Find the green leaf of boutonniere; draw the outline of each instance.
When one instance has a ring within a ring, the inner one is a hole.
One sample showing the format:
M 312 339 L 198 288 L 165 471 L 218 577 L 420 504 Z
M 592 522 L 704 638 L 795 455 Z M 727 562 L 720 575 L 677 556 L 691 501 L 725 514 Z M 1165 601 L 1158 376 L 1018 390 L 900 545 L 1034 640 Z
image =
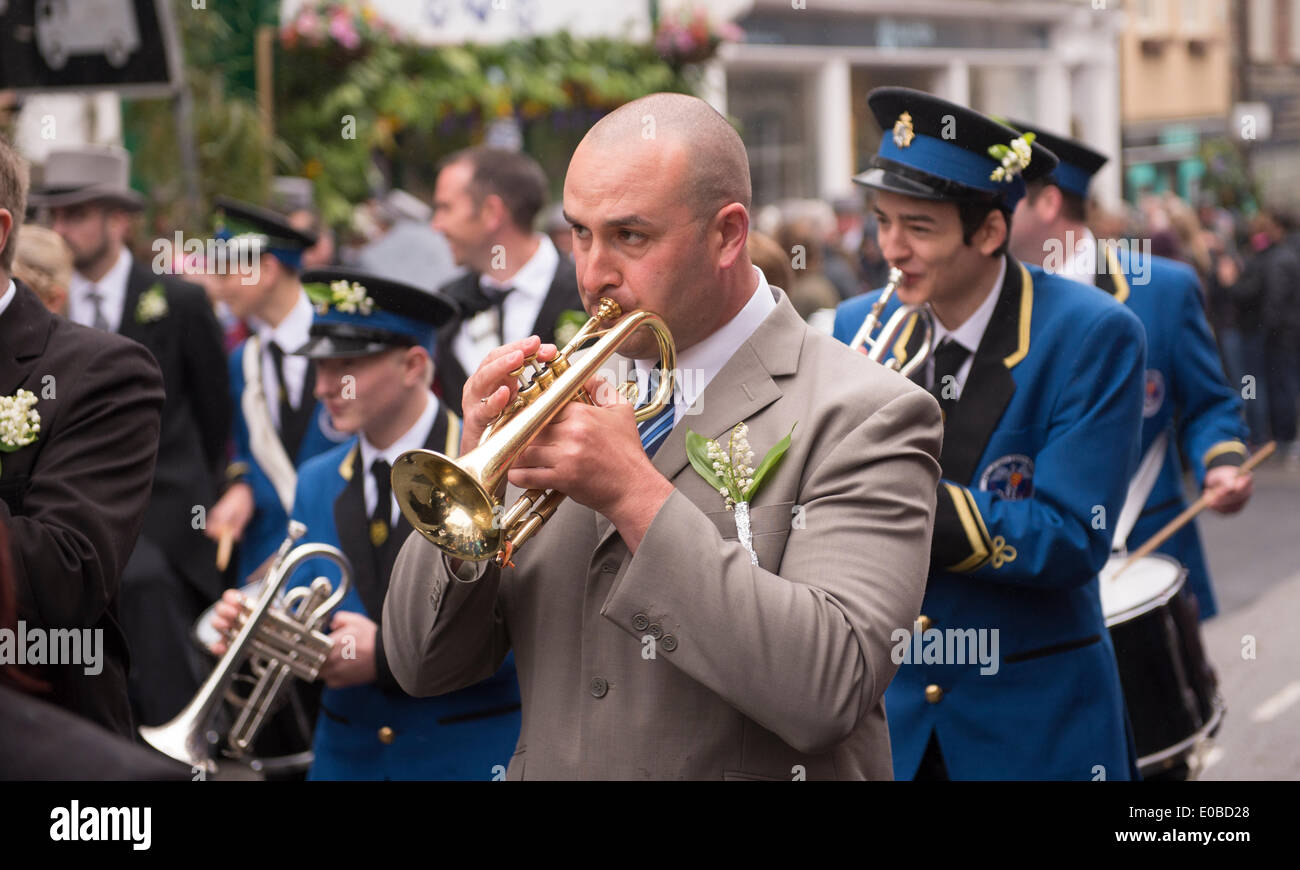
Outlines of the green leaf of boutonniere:
M 797 422 L 797 420 L 787 435 L 779 442 L 769 450 L 753 474 L 753 483 L 745 490 L 744 497 L 746 501 L 752 500 L 759 488 L 774 469 L 778 466 L 792 442 L 792 434 Z
M 561 346 L 566 345 L 588 320 L 589 318 L 585 311 L 579 310 L 565 310 L 558 315 L 553 331 L 557 345 Z
M 685 440 L 686 449 L 690 463 L 697 472 L 715 491 L 725 488 L 730 489 L 713 469 L 708 453 L 708 439 L 688 428 Z M 734 499 L 739 493 L 733 493 Z

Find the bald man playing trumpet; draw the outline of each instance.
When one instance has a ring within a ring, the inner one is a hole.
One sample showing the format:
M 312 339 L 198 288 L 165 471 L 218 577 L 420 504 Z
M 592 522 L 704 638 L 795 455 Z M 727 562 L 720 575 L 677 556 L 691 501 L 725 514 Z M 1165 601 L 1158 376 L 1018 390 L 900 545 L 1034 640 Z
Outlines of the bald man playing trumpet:
M 572 228 L 579 289 L 589 313 L 606 296 L 627 312 L 646 309 L 663 317 L 675 340 L 680 378 L 670 406 L 638 427 L 632 406 L 595 377 L 587 385 L 597 404 L 569 403 L 525 448 L 508 474 L 507 505 L 525 488 L 552 488 L 568 496 L 548 523 L 513 555 L 514 567 L 454 560 L 413 532 L 395 563 L 382 621 L 392 673 L 410 694 L 434 696 L 489 677 L 513 649 L 522 697 L 522 732 L 506 773 L 508 779 L 889 779 L 892 769 L 882 693 L 894 673 L 891 633 L 912 626 L 924 594 L 942 428 L 936 400 L 918 387 L 806 327 L 781 289 L 770 286 L 746 254 L 750 201 L 749 169 L 743 143 L 718 112 L 693 97 L 659 93 L 623 106 L 591 128 L 572 157 L 564 187 L 564 212 Z M 517 393 L 514 371 L 530 353 L 546 362 L 557 350 L 533 337 L 495 350 L 466 382 L 462 454 L 477 446 L 483 430 Z M 712 467 L 734 470 L 738 487 L 770 448 L 791 435 L 781 463 L 747 494 L 748 539 L 718 487 L 687 460 L 688 429 L 727 448 L 742 431 L 750 443 Z M 643 374 L 658 366 L 655 336 L 644 329 L 618 349 Z

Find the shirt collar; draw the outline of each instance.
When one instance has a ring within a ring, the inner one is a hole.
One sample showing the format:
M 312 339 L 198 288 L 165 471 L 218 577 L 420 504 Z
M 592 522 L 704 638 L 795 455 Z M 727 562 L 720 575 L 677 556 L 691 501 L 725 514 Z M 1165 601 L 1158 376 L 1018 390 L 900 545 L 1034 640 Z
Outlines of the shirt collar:
M 14 281 L 10 279 L 5 293 L 0 298 L 0 315 L 3 315 L 15 297 L 16 293 L 16 285 Z
M 527 298 L 544 299 L 548 293 L 559 263 L 559 254 L 550 238 L 545 234 L 537 234 L 538 248 L 530 259 L 508 280 L 500 281 L 486 274 L 480 275 L 480 286 L 488 289 L 513 288 L 513 292 Z
M 265 349 L 273 341 L 279 345 L 286 354 L 292 354 L 306 344 L 310 338 L 310 329 L 314 315 L 314 309 L 305 291 L 300 290 L 299 296 L 293 307 L 283 320 L 275 327 L 255 318 L 250 318 Z
M 747 303 L 732 319 L 703 340 L 677 355 L 677 383 L 675 389 L 676 418 L 680 420 L 685 410 L 693 405 L 712 380 L 776 307 L 774 294 L 761 269 L 754 267 L 758 283 Z M 644 383 L 654 362 L 637 359 L 636 366 Z
M 439 401 L 431 392 L 426 390 L 427 399 L 425 407 L 417 421 L 390 446 L 382 450 L 374 446 L 362 432 L 359 439 L 364 473 L 369 474 L 371 467 L 376 459 L 385 459 L 392 467 L 396 462 L 397 458 L 409 450 L 424 448 L 431 431 L 439 408 Z
M 69 282 L 72 295 L 83 299 L 93 285 L 106 299 L 118 300 L 125 299 L 126 288 L 133 259 L 129 251 L 124 245 L 120 250 L 118 259 L 99 281 L 92 282 L 78 271 L 74 271 Z
M 954 330 L 948 330 L 936 317 L 934 324 L 935 330 L 934 347 L 938 347 L 946 338 L 951 337 L 972 354 L 976 352 L 994 311 L 1007 271 L 1007 259 L 1004 255 L 1000 260 L 1000 268 L 995 282 L 980 305 L 969 318 Z

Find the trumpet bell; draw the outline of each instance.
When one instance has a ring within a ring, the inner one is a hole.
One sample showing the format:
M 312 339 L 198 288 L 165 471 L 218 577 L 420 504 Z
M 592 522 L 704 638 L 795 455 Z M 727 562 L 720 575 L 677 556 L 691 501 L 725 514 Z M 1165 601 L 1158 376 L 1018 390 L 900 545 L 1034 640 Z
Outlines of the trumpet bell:
M 434 451 L 420 449 L 406 452 L 399 457 L 392 470 L 392 491 L 398 495 L 400 509 L 425 538 L 453 558 L 468 561 L 482 561 L 493 557 L 502 547 L 504 534 L 496 501 L 479 481 L 454 460 Z

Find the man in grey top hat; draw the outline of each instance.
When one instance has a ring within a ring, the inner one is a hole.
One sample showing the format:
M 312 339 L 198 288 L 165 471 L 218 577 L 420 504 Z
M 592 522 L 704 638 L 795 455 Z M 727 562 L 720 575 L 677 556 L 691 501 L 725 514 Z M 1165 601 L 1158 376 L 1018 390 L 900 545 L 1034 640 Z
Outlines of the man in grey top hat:
M 431 227 L 432 208 L 405 190 L 393 189 L 385 196 L 378 210 L 379 221 L 388 228 L 380 237 L 366 245 L 359 253 L 358 264 L 363 271 L 432 291 L 463 275 L 465 270 L 456 265 L 450 247 L 442 234 Z
M 75 271 L 69 286 L 68 317 L 75 322 L 124 335 L 147 347 L 161 368 L 166 392 L 153 488 L 141 535 L 122 576 L 121 617 L 134 660 L 129 685 L 136 717 L 143 725 L 164 722 L 187 702 L 198 687 L 200 667 L 190 657 L 189 628 L 207 603 L 220 594 L 222 584 L 215 568 L 215 547 L 193 523 L 195 506 L 211 505 L 224 461 L 230 421 L 226 362 L 220 329 L 202 288 L 167 274 L 158 274 L 132 255 L 126 244 L 133 214 L 143 207 L 143 197 L 129 188 L 129 155 L 118 147 L 85 146 L 52 151 L 47 159 L 44 186 L 32 193 L 32 205 L 49 210 L 53 229 L 61 235 L 73 252 Z

